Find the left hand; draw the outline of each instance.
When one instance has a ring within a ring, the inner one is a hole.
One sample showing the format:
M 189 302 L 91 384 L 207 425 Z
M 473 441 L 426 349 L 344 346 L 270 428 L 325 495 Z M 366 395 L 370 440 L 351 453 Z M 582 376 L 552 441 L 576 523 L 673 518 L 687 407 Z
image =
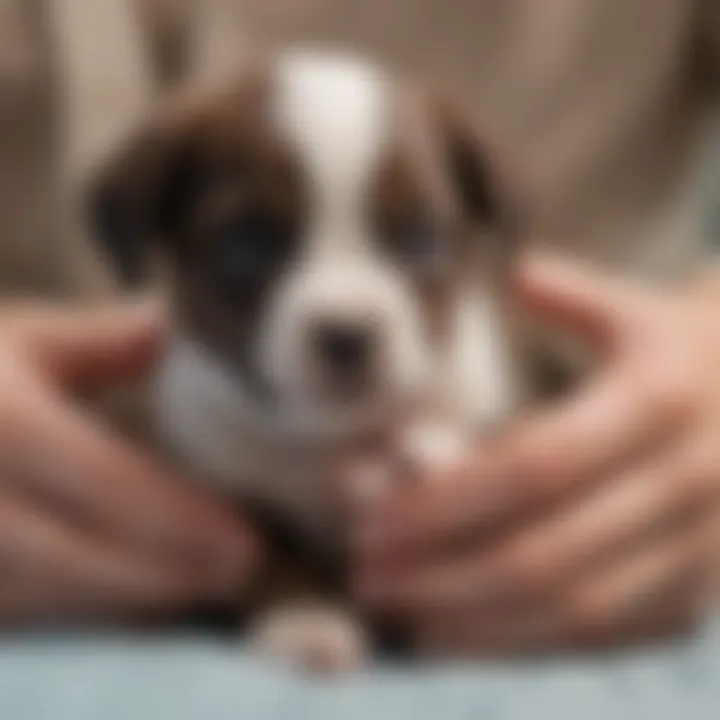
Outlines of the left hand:
M 442 477 L 418 477 L 363 509 L 357 529 L 357 590 L 360 600 L 374 611 L 394 614 L 408 624 L 417 643 L 427 651 L 476 653 L 538 650 L 558 646 L 615 643 L 686 627 L 705 613 L 716 588 L 720 549 L 720 282 L 665 295 L 648 290 L 623 286 L 580 267 L 538 258 L 522 266 L 518 286 L 522 301 L 534 314 L 570 330 L 594 345 L 603 360 L 600 370 L 566 400 L 518 422 L 500 439 Z

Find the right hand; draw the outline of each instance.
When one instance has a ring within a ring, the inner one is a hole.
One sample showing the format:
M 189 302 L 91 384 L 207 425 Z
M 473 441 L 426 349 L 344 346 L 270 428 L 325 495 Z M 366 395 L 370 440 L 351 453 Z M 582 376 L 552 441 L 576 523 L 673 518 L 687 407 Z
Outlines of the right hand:
M 163 340 L 162 314 L 146 306 L 88 310 L 59 310 L 31 307 L 9 308 L 0 315 L 0 625 L 61 621 L 124 619 L 163 614 L 206 603 L 230 601 L 246 587 L 257 547 L 250 531 L 220 502 L 193 488 L 192 484 L 131 443 L 116 436 L 81 411 L 71 397 L 72 391 L 99 389 L 143 375 L 152 365 Z

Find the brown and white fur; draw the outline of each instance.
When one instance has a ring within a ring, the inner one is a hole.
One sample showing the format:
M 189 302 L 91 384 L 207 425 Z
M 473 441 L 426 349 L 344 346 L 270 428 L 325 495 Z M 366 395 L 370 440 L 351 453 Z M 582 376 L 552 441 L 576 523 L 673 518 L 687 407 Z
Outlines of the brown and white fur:
M 394 78 L 368 61 L 335 53 L 289 52 L 239 74 L 235 82 L 175 104 L 154 118 L 102 171 L 93 199 L 99 231 L 130 277 L 138 271 L 144 242 L 154 240 L 170 266 L 175 321 L 166 357 L 154 387 L 154 417 L 157 430 L 175 456 L 209 482 L 278 511 L 319 547 L 342 542 L 336 505 L 338 488 L 327 480 L 330 457 L 342 445 L 390 428 L 411 414 L 413 421 L 402 436 L 406 451 L 427 462 L 444 462 L 472 434 L 497 422 L 518 406 L 521 390 L 503 303 L 504 281 L 513 252 L 514 228 L 500 169 L 459 112 L 430 93 Z M 365 645 L 361 630 L 352 615 L 292 603 L 261 625 L 263 646 L 304 662 L 325 652 L 331 667 L 354 663 Z

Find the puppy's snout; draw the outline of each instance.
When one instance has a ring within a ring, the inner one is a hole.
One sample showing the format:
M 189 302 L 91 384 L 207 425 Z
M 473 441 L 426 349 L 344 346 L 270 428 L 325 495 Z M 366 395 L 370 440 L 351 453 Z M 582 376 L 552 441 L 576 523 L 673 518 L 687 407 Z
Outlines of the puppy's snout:
M 348 378 L 364 374 L 372 363 L 378 344 L 377 331 L 370 323 L 354 322 L 343 322 L 335 320 L 318 322 L 313 329 L 313 339 L 318 356 L 326 369 L 337 375 Z

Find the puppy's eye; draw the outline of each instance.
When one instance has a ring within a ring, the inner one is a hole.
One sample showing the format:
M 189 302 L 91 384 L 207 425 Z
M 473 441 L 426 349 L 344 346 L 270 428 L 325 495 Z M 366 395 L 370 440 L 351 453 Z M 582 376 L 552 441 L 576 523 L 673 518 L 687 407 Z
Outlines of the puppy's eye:
M 393 253 L 405 262 L 409 262 L 418 267 L 431 270 L 443 259 L 443 251 L 442 234 L 440 229 L 429 214 L 424 212 L 413 212 L 402 216 L 389 219 L 383 224 L 382 233 L 389 248 Z
M 287 258 L 291 250 L 294 231 L 292 223 L 276 214 L 261 208 L 252 208 L 235 218 L 220 230 L 215 255 L 215 269 L 220 280 L 230 287 L 239 289 L 263 279 L 274 272 Z

